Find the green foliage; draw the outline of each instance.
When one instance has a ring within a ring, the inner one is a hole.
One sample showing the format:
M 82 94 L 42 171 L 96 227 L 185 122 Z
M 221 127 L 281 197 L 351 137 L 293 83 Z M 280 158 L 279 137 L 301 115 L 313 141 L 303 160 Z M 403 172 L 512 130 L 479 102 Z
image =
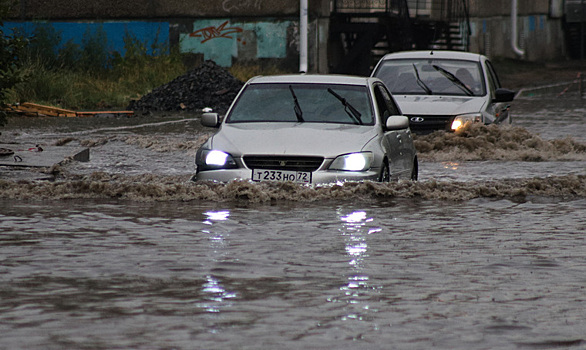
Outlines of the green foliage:
M 57 57 L 57 63 L 60 68 L 74 69 L 78 64 L 81 60 L 81 49 L 79 45 L 70 40 L 70 41 L 66 42 L 60 50 Z
M 150 46 L 150 51 L 147 44 L 139 40 L 126 30 L 123 40 L 125 53 L 123 56 L 116 52 L 112 55 L 111 63 L 113 67 L 126 67 L 138 64 L 148 64 L 157 58 L 167 56 L 167 53 L 170 49 L 168 45 L 159 41 L 160 32 L 158 32 L 153 43 Z
M 38 23 L 35 29 L 30 43 L 26 48 L 21 73 L 27 76 L 26 81 L 22 81 L 11 89 L 11 96 L 14 102 L 32 102 L 76 110 L 93 110 L 110 108 L 123 109 L 127 107 L 132 99 L 137 99 L 157 87 L 169 82 L 187 71 L 178 48 L 170 48 L 165 38 L 158 37 L 151 43 L 141 41 L 127 31 L 124 36 L 124 54 L 108 51 L 106 34 L 103 28 L 85 31 L 81 45 L 71 41 L 60 45 L 62 41 L 62 33 L 55 30 L 53 26 Z M 263 67 L 257 64 L 234 66 L 231 72 L 243 82 L 255 74 L 275 74 L 281 72 L 276 66 Z
M 178 51 L 170 50 L 165 43 L 160 43 L 158 39 L 151 45 L 142 42 L 127 32 L 124 37 L 125 55 L 108 52 L 106 33 L 100 28 L 95 31 L 86 31 L 80 46 L 70 41 L 57 50 L 57 45 L 61 40 L 61 33 L 47 30 L 40 24 L 35 31 L 34 41 L 28 48 L 25 70 L 31 75 L 27 81 L 15 87 L 14 94 L 20 102 L 33 102 L 57 106 L 70 109 L 87 109 L 124 108 L 133 100 L 184 73 L 186 69 Z
M 27 43 L 27 39 L 17 34 L 6 35 L 0 27 L 0 126 L 4 125 L 6 120 L 6 111 L 8 95 L 11 89 L 23 80 L 24 76 L 21 69 L 21 55 Z M 0 0 L 0 25 L 3 25 L 3 20 L 10 11 L 10 3 L 6 0 Z
M 30 44 L 27 47 L 25 53 L 25 59 L 28 65 L 37 66 L 41 65 L 44 69 L 53 70 L 64 69 L 68 70 L 93 72 L 96 73 L 103 73 L 107 68 L 110 58 L 107 48 L 107 37 L 105 32 L 101 26 L 97 30 L 91 31 L 89 27 L 83 36 L 81 45 L 75 43 L 71 40 L 60 46 L 62 39 L 62 33 L 56 30 L 51 24 L 39 22 L 35 24 Z
M 44 66 L 53 68 L 58 65 L 58 56 L 54 49 L 61 41 L 61 35 L 56 31 L 52 25 L 45 23 L 38 23 L 36 24 L 32 33 L 32 39 L 25 51 L 25 55 L 24 59 L 27 61 L 43 61 Z
M 107 47 L 107 36 L 102 27 L 98 28 L 95 33 L 91 33 L 89 26 L 84 35 L 82 41 L 82 45 L 81 58 L 79 64 L 79 68 L 86 71 L 97 71 L 99 72 L 104 70 L 110 57 Z

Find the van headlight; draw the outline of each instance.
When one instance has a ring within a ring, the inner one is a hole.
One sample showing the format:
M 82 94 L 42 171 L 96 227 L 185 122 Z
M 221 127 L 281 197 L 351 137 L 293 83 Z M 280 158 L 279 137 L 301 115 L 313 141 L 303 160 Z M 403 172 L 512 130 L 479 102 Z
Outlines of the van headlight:
M 463 126 L 465 124 L 469 122 L 472 123 L 481 122 L 482 120 L 482 114 L 480 113 L 472 113 L 470 114 L 464 114 L 456 116 L 453 121 L 451 125 L 451 130 L 456 130 Z
M 328 168 L 331 170 L 354 171 L 364 171 L 370 169 L 374 158 L 372 152 L 360 152 L 358 153 L 353 153 L 337 156 Z
M 199 149 L 196 155 L 196 160 L 197 170 L 200 171 L 222 169 L 233 169 L 238 167 L 235 161 L 231 155 L 225 152 L 219 150 Z

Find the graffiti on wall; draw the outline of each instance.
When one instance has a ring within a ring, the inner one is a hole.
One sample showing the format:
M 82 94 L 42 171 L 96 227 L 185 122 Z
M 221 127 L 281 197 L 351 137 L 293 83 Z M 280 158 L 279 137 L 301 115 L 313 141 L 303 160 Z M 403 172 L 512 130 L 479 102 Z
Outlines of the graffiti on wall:
M 233 11 L 246 10 L 246 9 L 261 10 L 262 0 L 223 0 L 222 5 L 223 10 L 229 13 Z
M 202 44 L 212 39 L 219 38 L 224 38 L 231 39 L 234 37 L 230 34 L 241 33 L 244 29 L 237 27 L 226 27 L 230 21 L 226 21 L 218 26 L 211 26 L 197 30 L 189 34 L 190 37 L 204 38 L 201 42 Z
M 229 19 L 203 19 L 195 21 L 193 25 L 194 31 L 190 33 L 180 34 L 180 52 L 203 54 L 205 60 L 214 60 L 219 66 L 230 67 L 234 58 L 245 60 L 254 60 L 260 58 L 286 58 L 287 50 L 291 43 L 288 37 L 294 23 L 290 21 L 259 22 L 237 22 L 231 23 Z

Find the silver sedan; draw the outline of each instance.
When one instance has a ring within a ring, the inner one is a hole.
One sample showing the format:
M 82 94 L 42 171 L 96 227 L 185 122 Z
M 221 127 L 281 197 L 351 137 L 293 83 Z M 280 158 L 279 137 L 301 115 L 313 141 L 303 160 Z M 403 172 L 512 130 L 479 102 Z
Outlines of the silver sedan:
M 374 78 L 326 75 L 284 75 L 253 78 L 244 85 L 223 119 L 216 113 L 207 112 L 202 115 L 202 125 L 220 128 L 197 152 L 195 160 L 197 170 L 193 180 L 210 180 L 224 182 L 238 179 L 256 181 L 288 181 L 306 184 L 338 183 L 348 181 L 385 181 L 403 179 L 417 180 L 418 174 L 418 162 L 408 121 L 381 80 Z
M 451 131 L 456 130 L 466 123 L 501 124 L 510 124 L 512 120 L 509 109 L 515 95 L 513 91 L 502 88 L 495 69 L 487 57 L 474 53 L 451 51 L 407 51 L 388 54 L 381 59 L 373 71 L 372 76 L 382 79 L 392 92 L 402 110 L 409 118 L 412 132 L 424 134 L 438 130 Z

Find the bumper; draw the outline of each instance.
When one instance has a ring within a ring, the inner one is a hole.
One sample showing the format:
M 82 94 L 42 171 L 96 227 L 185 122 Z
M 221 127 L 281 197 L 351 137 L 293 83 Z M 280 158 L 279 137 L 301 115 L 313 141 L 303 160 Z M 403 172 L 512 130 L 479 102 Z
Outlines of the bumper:
M 374 168 L 363 172 L 326 171 L 321 171 L 319 170 L 312 173 L 312 180 L 311 184 L 331 184 L 339 182 L 354 181 L 378 181 L 379 169 Z M 228 182 L 234 180 L 251 180 L 252 170 L 248 169 L 225 169 L 221 170 L 217 170 L 203 171 L 196 174 L 192 179 L 195 181 L 205 181 Z

